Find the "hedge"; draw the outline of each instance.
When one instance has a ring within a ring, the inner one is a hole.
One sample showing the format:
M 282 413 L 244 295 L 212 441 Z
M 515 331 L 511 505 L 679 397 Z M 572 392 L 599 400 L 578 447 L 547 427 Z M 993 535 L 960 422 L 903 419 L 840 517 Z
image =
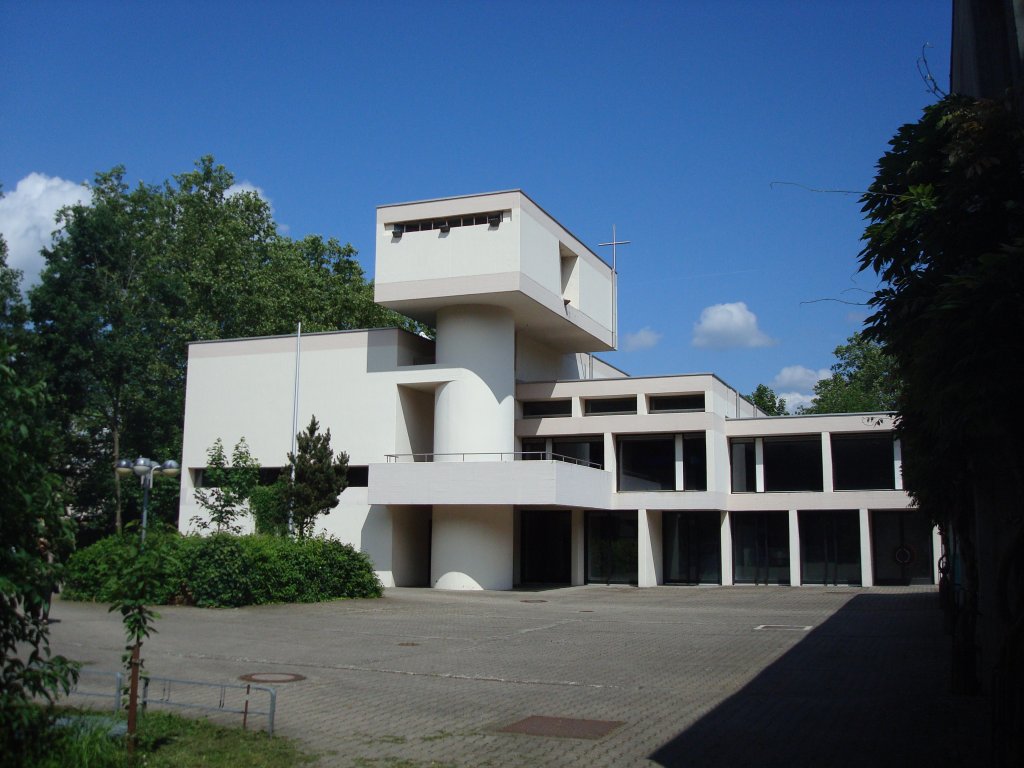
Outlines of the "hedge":
M 209 536 L 181 536 L 175 533 L 150 534 L 146 537 L 146 548 L 163 556 L 154 559 L 161 564 L 154 575 L 151 600 L 155 604 L 179 603 L 208 607 L 230 607 L 281 602 L 317 602 L 331 599 L 380 597 L 383 591 L 367 555 L 335 539 L 315 538 L 299 540 L 267 535 L 237 536 L 222 533 Z M 75 553 L 69 561 L 62 590 L 65 599 L 109 602 L 113 600 L 124 561 L 129 551 L 123 536 L 111 536 Z

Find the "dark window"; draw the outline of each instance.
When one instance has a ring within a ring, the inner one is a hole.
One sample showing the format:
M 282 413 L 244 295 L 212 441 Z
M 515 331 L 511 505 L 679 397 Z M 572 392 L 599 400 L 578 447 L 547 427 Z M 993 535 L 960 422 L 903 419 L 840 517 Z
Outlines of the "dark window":
M 368 465 L 349 465 L 347 471 L 347 479 L 349 487 L 368 487 Z
M 786 491 L 823 491 L 822 460 L 822 444 L 820 435 L 794 438 L 764 438 L 764 473 L 765 491 L 771 492 Z
M 630 397 L 610 398 L 589 399 L 584 402 L 584 412 L 587 415 L 636 414 L 637 402 L 635 395 Z
M 571 399 L 560 399 L 558 400 L 532 401 L 522 402 L 523 418 L 563 417 L 567 417 L 571 416 Z
M 831 444 L 834 490 L 845 490 L 895 489 L 894 450 L 892 432 L 882 434 L 855 434 L 849 435 L 835 434 L 831 435 Z
M 705 411 L 705 393 L 695 394 L 655 395 L 649 397 L 649 413 L 700 411 Z
M 392 227 L 398 231 L 406 233 L 421 231 L 440 230 L 445 227 L 462 226 L 487 225 L 490 218 L 495 217 L 500 221 L 503 217 L 501 211 L 464 216 L 452 217 L 445 219 L 429 219 L 400 222 L 395 222 Z
M 542 460 L 547 458 L 546 449 L 546 441 L 543 439 L 523 439 L 521 443 L 522 447 L 522 460 Z
M 584 465 L 596 465 L 600 468 L 604 468 L 604 443 L 603 436 L 587 436 L 585 437 L 557 438 L 553 440 L 552 453 L 558 456 L 562 456 L 577 460 Z
M 267 486 L 272 485 L 279 479 L 284 468 L 280 467 L 261 467 L 259 470 L 259 478 L 258 483 L 262 486 Z
M 732 489 L 733 493 L 756 491 L 755 457 L 755 447 L 753 438 L 742 440 L 731 440 L 730 447 Z
M 683 436 L 684 490 L 691 491 L 707 491 L 707 472 L 706 439 L 704 432 L 697 434 L 688 434 Z
M 673 435 L 652 437 L 628 436 L 618 438 L 618 491 L 651 491 L 676 490 L 675 481 L 675 440 Z

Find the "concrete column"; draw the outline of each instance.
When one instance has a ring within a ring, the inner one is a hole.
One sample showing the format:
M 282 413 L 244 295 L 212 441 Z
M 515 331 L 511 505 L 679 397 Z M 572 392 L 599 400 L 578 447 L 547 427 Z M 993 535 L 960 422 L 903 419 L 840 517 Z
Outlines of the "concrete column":
M 761 493 L 765 491 L 764 472 L 764 443 L 763 438 L 755 438 L 754 444 L 755 446 L 755 488 L 756 492 Z
M 733 549 L 731 531 L 731 518 L 729 512 L 723 511 L 721 515 L 720 534 L 721 532 L 721 544 L 722 584 L 726 586 L 733 585 Z
M 571 509 L 571 584 L 575 586 L 585 584 L 585 536 L 584 513 L 583 509 Z
M 613 475 L 613 489 L 618 490 L 617 469 L 617 458 L 615 448 L 615 441 L 613 433 L 604 433 L 604 467 L 606 471 L 610 471 Z
M 471 305 L 458 305 L 439 310 L 437 314 L 436 360 L 439 366 L 465 369 L 465 373 L 439 386 L 435 392 L 434 451 L 438 454 L 461 454 L 457 456 L 438 456 L 437 460 L 496 461 L 495 453 L 512 452 L 515 447 L 514 427 L 515 409 L 514 390 L 515 330 L 512 312 L 501 308 Z
M 674 450 L 675 472 L 675 490 L 682 491 L 685 487 L 684 468 L 683 445 L 683 436 L 681 433 L 674 435 Z
M 661 511 L 650 511 L 641 509 L 637 511 L 638 517 L 638 587 L 650 587 L 657 586 L 661 580 L 662 541 L 661 528 Z
M 863 587 L 870 587 L 874 585 L 873 578 L 873 555 L 871 543 L 870 510 L 866 509 L 859 509 L 860 548 L 861 572 L 861 582 Z
M 514 518 L 512 505 L 476 507 L 443 505 L 434 505 L 432 522 L 431 584 L 434 588 L 457 590 L 507 590 L 513 587 L 514 559 Z
M 790 566 L 790 585 L 799 587 L 802 583 L 800 541 L 799 528 L 799 515 L 797 510 L 788 510 L 789 532 Z
M 933 525 L 932 534 L 933 562 L 933 584 L 939 584 L 939 562 L 942 552 L 942 542 L 938 527 Z
M 894 464 L 895 490 L 903 490 L 902 459 L 901 443 L 899 439 L 895 439 L 894 442 Z
M 832 492 L 834 488 L 830 433 L 822 432 L 821 437 L 822 469 L 823 492 Z
M 640 393 L 637 398 L 637 415 L 648 415 L 649 412 L 648 407 L 648 400 L 647 396 L 642 393 Z

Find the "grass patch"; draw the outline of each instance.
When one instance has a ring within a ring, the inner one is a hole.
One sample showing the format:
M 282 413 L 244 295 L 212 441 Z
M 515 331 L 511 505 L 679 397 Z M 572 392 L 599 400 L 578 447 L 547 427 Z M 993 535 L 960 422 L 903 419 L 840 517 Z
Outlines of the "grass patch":
M 96 718 L 94 726 L 89 724 L 91 713 L 69 711 L 60 713 L 82 715 L 86 724 L 57 729 L 49 742 L 45 755 L 28 765 L 32 768 L 70 768 L 80 766 L 95 768 L 236 768 L 243 766 L 254 768 L 283 768 L 302 765 L 315 761 L 315 757 L 303 752 L 289 739 L 278 737 L 270 738 L 265 732 L 220 726 L 205 720 L 194 720 L 163 712 L 150 712 L 139 718 L 138 745 L 133 761 L 129 759 L 124 739 L 108 737 L 109 718 Z

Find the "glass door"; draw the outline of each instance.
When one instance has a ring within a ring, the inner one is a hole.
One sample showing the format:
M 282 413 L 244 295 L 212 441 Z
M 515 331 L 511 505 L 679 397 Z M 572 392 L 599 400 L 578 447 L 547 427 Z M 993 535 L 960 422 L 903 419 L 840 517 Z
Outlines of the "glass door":
M 638 580 L 638 524 L 636 511 L 588 511 L 585 516 L 586 536 L 586 583 L 623 584 L 636 584 Z
M 837 585 L 861 585 L 861 575 L 859 516 L 856 510 L 839 511 L 799 511 L 802 582 L 808 584 Z
M 788 521 L 788 512 L 748 512 L 732 514 L 733 554 L 734 583 L 773 584 L 790 584 Z
M 872 542 L 875 582 L 880 585 L 933 584 L 932 524 L 925 514 L 918 510 L 873 510 L 871 514 Z
M 721 548 L 720 513 L 716 511 L 706 512 L 666 512 L 663 516 L 664 583 L 692 585 L 705 584 L 721 584 Z

